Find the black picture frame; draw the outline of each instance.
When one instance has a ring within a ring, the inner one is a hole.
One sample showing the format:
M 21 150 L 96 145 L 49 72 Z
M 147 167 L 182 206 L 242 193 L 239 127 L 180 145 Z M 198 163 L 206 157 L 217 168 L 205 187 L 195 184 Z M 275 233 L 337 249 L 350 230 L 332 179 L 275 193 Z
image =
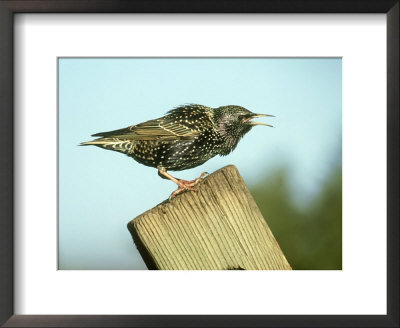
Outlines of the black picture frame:
M 159 327 L 167 326 L 182 327 L 217 327 L 222 326 L 242 327 L 336 327 L 399 327 L 399 144 L 399 1 L 393 0 L 208 0 L 131 0 L 90 0 L 86 1 L 68 0 L 29 0 L 25 1 L 13 0 L 0 0 L 0 138 L 1 142 L 0 169 L 0 323 L 5 327 Z M 13 18 L 15 13 L 385 13 L 387 17 L 387 243 L 387 315 L 294 315 L 290 316 L 274 315 L 239 316 L 219 315 L 148 315 L 14 315 L 13 278 L 13 206 L 14 176 L 13 77 Z

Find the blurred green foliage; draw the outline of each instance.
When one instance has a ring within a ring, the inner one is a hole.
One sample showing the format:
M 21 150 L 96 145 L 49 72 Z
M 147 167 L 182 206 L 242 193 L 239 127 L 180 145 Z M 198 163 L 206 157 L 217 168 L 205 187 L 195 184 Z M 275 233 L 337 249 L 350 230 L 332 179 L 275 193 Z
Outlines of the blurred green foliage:
M 259 184 L 249 188 L 268 224 L 292 268 L 299 270 L 342 270 L 342 172 L 341 167 L 337 167 L 321 185 L 320 193 L 308 204 L 304 207 L 299 207 L 290 194 L 288 174 L 285 169 L 280 169 L 264 178 Z

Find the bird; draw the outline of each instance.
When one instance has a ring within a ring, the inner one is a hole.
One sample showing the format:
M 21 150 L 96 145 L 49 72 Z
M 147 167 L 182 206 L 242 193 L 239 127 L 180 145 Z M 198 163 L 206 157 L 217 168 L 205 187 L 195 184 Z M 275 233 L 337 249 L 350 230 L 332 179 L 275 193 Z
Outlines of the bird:
M 193 180 L 185 180 L 174 177 L 167 171 L 179 171 L 197 167 L 217 155 L 225 156 L 231 153 L 236 147 L 241 138 L 256 125 L 273 126 L 268 124 L 251 120 L 258 117 L 275 117 L 268 114 L 256 114 L 241 106 L 229 105 L 214 108 L 196 104 L 185 104 L 170 110 L 162 117 L 126 127 L 121 129 L 93 134 L 97 139 L 81 143 L 82 146 L 93 145 L 108 150 L 124 153 L 138 162 L 147 166 L 157 168 L 159 177 L 173 181 L 178 187 L 170 196 L 170 200 L 185 190 L 196 191 L 195 187 L 208 173 L 204 172 L 197 178 Z

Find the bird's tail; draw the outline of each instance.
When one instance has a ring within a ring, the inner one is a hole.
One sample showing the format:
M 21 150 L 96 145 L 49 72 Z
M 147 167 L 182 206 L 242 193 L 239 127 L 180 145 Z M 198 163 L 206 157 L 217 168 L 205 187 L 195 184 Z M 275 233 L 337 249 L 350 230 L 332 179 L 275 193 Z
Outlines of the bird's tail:
M 101 139 L 91 140 L 93 141 L 84 142 L 80 143 L 79 146 L 83 146 L 92 145 L 101 146 L 105 144 L 108 144 L 109 142 L 102 138 Z
M 123 140 L 115 138 L 101 138 L 86 142 L 82 142 L 79 146 L 85 146 L 92 145 L 100 147 L 106 149 L 121 152 L 127 154 L 129 154 L 133 145 L 133 143 L 128 140 Z

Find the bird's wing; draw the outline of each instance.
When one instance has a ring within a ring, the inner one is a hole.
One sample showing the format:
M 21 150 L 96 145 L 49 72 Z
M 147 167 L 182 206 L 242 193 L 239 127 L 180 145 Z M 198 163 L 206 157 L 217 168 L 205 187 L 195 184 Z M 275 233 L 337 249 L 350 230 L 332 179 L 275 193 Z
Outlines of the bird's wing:
M 180 122 L 170 115 L 162 118 L 148 121 L 122 129 L 106 132 L 99 133 L 94 135 L 96 137 L 101 137 L 134 140 L 155 140 L 168 141 L 190 139 L 200 134 L 198 130 L 191 128 L 189 123 L 184 121 Z

